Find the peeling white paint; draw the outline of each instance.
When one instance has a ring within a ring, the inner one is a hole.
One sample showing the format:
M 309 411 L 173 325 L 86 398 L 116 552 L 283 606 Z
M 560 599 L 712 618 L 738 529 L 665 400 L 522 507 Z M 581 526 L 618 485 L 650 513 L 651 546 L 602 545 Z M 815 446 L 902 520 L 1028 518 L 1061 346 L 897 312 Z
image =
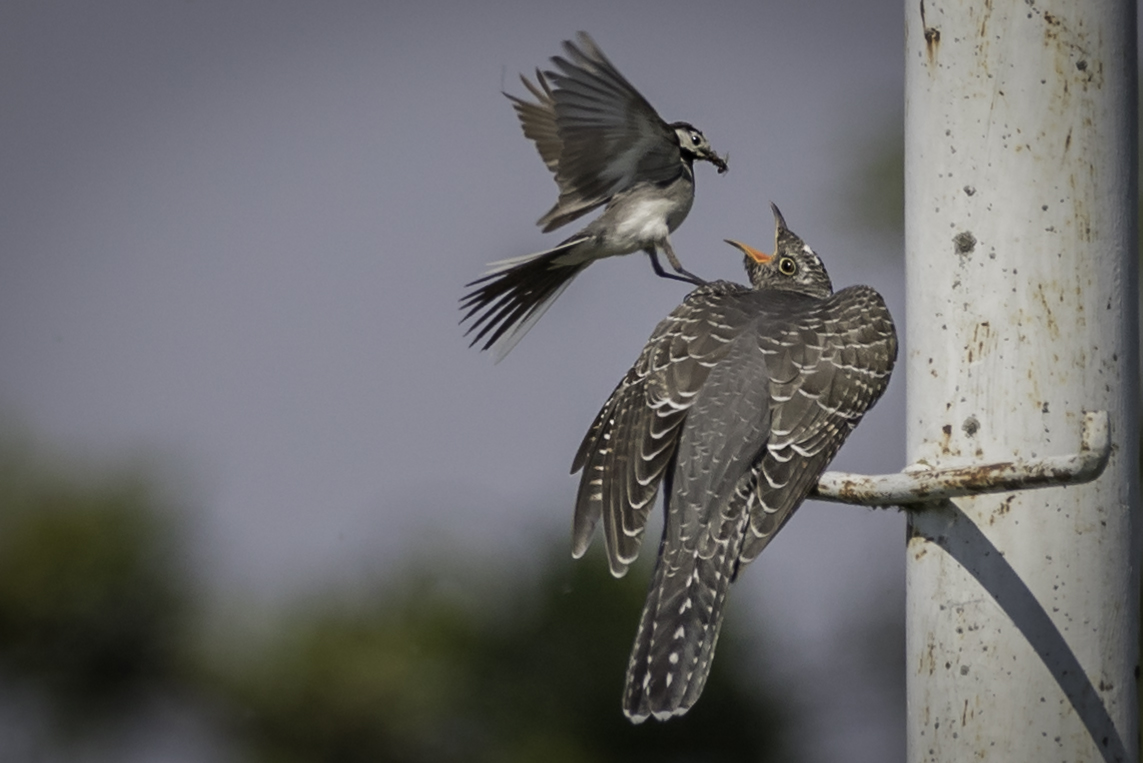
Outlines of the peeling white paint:
M 1005 3 L 973 0 L 906 0 L 906 181 L 908 458 L 938 468 L 1076 454 L 1084 412 L 1108 410 L 1113 452 L 1103 476 L 1088 485 L 959 498 L 910 514 L 907 574 L 908 757 L 910 761 L 1094 761 L 1138 758 L 1137 664 L 1139 559 L 1137 320 L 1135 5 L 1125 0 L 1029 0 Z

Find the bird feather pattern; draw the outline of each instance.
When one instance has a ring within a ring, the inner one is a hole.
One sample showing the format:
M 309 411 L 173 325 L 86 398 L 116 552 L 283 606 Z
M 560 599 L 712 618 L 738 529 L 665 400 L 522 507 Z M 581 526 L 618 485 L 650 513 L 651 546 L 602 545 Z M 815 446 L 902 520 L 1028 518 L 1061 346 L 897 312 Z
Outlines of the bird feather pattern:
M 652 581 L 629 664 L 623 709 L 636 723 L 650 716 L 662 719 L 685 712 L 699 697 L 708 675 L 730 583 L 760 553 L 801 504 L 847 436 L 885 389 L 897 352 L 895 328 L 882 298 L 870 287 L 854 286 L 834 293 L 816 255 L 788 232 L 776 208 L 780 244 L 787 233 L 786 249 L 801 259 L 807 275 L 787 287 L 770 265 L 751 271 L 755 289 L 719 281 L 697 288 L 657 328 L 594 421 L 573 460 L 573 472 L 583 470 L 573 526 L 573 553 L 584 553 L 601 518 L 612 573 L 622 575 L 637 554 L 659 482 L 664 485 L 666 519 Z
M 496 261 L 484 275 L 466 285 L 472 289 L 461 298 L 462 323 L 471 322 L 465 334 L 474 334 L 471 344 L 494 352 L 498 360 L 504 357 L 578 274 L 592 261 L 641 251 L 648 254 L 656 275 L 698 284 L 702 281 L 681 266 L 668 237 L 687 217 L 694 200 L 694 161 L 709 161 L 725 173 L 727 165 L 696 127 L 684 122 L 666 123 L 608 60 L 589 36 L 581 31 L 576 40 L 564 42 L 565 56 L 552 57 L 553 70 L 535 72 L 535 81 L 520 77 L 533 102 L 507 93 L 526 137 L 533 141 L 546 167 L 553 173 L 559 192 L 556 203 L 537 222 L 547 233 L 603 206 L 601 214 L 558 246 L 540 253 Z M 676 274 L 664 271 L 657 257 L 664 253 Z

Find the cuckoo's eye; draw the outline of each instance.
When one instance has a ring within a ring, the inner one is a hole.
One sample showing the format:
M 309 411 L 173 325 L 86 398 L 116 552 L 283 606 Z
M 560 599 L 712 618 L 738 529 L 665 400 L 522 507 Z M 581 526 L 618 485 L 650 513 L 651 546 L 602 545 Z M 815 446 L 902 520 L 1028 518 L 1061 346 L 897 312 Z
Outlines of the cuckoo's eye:
M 794 275 L 797 271 L 797 264 L 791 257 L 781 257 L 778 262 L 778 269 L 781 274 L 788 276 Z

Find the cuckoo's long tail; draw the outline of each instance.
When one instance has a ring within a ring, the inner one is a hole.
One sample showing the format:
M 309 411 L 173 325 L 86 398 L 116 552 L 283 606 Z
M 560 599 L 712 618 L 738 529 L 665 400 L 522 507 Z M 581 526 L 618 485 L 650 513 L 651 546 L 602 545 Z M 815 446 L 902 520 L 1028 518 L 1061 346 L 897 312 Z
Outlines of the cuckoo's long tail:
M 697 548 L 683 548 L 672 554 L 663 543 L 629 663 L 623 703 L 624 712 L 636 724 L 652 716 L 660 720 L 685 713 L 699 697 L 708 677 L 721 625 L 726 596 L 737 565 L 737 547 L 724 541 L 714 544 L 713 554 L 704 559 Z

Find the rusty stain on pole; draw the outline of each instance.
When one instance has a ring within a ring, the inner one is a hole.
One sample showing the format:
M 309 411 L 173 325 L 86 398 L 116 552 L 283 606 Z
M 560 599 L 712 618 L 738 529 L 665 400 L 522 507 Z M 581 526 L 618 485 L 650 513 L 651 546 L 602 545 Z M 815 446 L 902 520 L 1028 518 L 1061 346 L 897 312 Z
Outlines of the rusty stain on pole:
M 818 500 L 880 507 L 903 506 L 924 509 L 920 505 L 950 498 L 1085 483 L 1100 477 L 1112 454 L 1107 411 L 1085 412 L 1079 452 L 1061 456 L 1052 456 L 1028 461 L 1016 460 L 934 469 L 926 464 L 914 464 L 899 474 L 871 475 L 825 472 L 811 495 Z
M 1083 485 L 949 498 L 910 513 L 907 562 L 908 756 L 910 761 L 1137 761 L 1139 720 L 1134 675 L 1138 660 L 1140 524 L 1138 487 L 1137 162 L 1135 3 L 1124 0 L 1028 0 L 1005 3 L 971 0 L 906 0 L 906 203 L 908 459 L 926 464 L 948 481 L 991 463 L 1002 490 L 1004 469 L 1050 464 L 1082 451 L 1079 433 L 1086 411 L 1109 412 L 1110 453 L 1100 478 Z

